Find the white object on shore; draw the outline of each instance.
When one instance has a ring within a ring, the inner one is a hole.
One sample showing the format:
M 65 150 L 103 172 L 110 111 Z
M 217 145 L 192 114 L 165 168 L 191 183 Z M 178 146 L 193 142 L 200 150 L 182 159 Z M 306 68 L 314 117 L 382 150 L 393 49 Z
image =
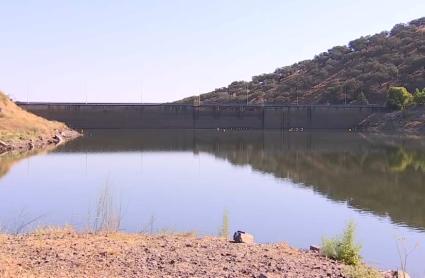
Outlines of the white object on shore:
M 401 270 L 397 270 L 396 274 L 398 275 L 395 277 L 400 278 L 410 278 L 410 275 L 408 273 Z

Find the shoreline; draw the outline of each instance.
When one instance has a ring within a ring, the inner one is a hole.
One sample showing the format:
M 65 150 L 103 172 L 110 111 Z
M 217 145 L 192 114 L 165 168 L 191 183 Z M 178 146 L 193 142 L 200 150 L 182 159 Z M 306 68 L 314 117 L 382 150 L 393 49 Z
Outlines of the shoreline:
M 28 138 L 20 137 L 17 139 L 9 141 L 0 138 L 0 155 L 15 151 L 20 151 L 25 152 L 35 150 L 40 150 L 47 149 L 53 146 L 57 146 L 75 139 L 83 135 L 78 132 L 69 128 L 58 130 L 51 134 L 45 134 L 32 138 Z
M 0 277 L 163 277 L 260 277 L 264 278 L 285 277 L 350 277 L 346 272 L 346 266 L 340 262 L 326 258 L 317 251 L 308 251 L 294 248 L 285 243 L 267 244 L 258 244 L 234 243 L 222 238 L 206 236 L 202 237 L 190 233 L 184 234 L 160 234 L 156 235 L 136 234 L 118 232 L 80 233 L 70 228 L 44 229 L 21 235 L 0 234 Z M 382 277 L 394 277 L 392 272 L 382 273 Z

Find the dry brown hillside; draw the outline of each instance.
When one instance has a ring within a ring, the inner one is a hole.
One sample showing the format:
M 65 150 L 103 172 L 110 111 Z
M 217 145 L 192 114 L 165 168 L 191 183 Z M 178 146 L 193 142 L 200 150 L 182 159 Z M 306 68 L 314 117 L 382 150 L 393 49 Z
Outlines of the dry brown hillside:
M 58 136 L 65 137 L 75 137 L 75 135 L 65 124 L 44 119 L 28 112 L 19 107 L 4 93 L 0 92 L 0 152 L 5 150 L 18 148 L 23 149 L 28 148 L 32 149 L 32 148 L 53 143 L 55 137 L 57 142 L 62 140 Z
M 18 139 L 21 137 L 28 139 L 35 138 L 42 135 L 52 135 L 59 130 L 67 128 L 64 124 L 57 122 L 52 122 L 32 114 L 22 109 L 9 99 L 4 93 L 0 92 L 0 138 L 4 141 L 9 141 Z

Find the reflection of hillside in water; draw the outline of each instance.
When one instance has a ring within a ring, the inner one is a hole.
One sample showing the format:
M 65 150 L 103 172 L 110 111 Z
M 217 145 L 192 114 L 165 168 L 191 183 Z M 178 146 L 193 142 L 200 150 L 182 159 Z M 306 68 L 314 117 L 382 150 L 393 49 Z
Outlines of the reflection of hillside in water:
M 25 158 L 35 154 L 34 152 L 7 152 L 9 153 L 4 153 L 0 155 L 0 178 L 1 178 L 7 174 L 10 170 L 14 164 Z
M 311 187 L 317 192 L 335 201 L 345 201 L 352 207 L 383 216 L 387 215 L 395 222 L 408 225 L 415 228 L 425 229 L 425 149 L 421 139 L 411 139 L 376 136 L 363 136 L 356 134 L 330 133 L 308 133 L 252 132 L 182 131 L 160 131 L 126 132 L 118 134 L 105 131 L 97 131 L 95 136 L 88 135 L 59 149 L 62 152 L 137 151 L 159 151 L 163 150 L 203 152 L 211 153 L 236 165 L 250 165 L 253 169 L 282 178 L 288 178 L 307 187 Z
M 405 145 L 395 145 L 394 142 L 388 143 L 381 141 L 368 142 L 366 139 L 358 138 L 358 142 L 345 143 L 330 135 L 327 142 L 322 144 L 315 141 L 315 136 L 303 138 L 303 136 L 296 135 L 287 140 L 287 148 L 283 147 L 280 151 L 275 148 L 256 148 L 249 145 L 245 145 L 235 151 L 221 151 L 215 152 L 216 155 L 238 165 L 249 165 L 254 169 L 282 178 L 288 178 L 307 187 L 311 187 L 317 192 L 335 201 L 345 201 L 352 207 L 383 216 L 387 215 L 395 222 L 408 225 L 416 228 L 425 229 L 425 150 L 416 148 L 413 141 Z M 335 149 L 330 148 L 334 143 Z
M 9 172 L 13 165 L 24 159 L 37 154 L 46 153 L 51 150 L 54 149 L 54 146 L 50 146 L 47 148 L 42 150 L 22 151 L 15 151 L 4 153 L 0 155 L 0 179 L 4 176 Z

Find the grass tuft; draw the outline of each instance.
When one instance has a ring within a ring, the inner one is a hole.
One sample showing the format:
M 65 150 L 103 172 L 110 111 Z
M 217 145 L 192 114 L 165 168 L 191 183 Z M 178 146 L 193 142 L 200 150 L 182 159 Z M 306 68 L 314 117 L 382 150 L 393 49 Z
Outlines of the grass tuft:
M 333 238 L 323 238 L 322 241 L 321 251 L 323 255 L 330 258 L 335 259 L 344 263 L 348 265 L 357 265 L 361 262 L 361 258 L 360 254 L 361 246 L 355 243 L 355 226 L 354 222 L 349 222 L 342 235 L 337 236 Z

